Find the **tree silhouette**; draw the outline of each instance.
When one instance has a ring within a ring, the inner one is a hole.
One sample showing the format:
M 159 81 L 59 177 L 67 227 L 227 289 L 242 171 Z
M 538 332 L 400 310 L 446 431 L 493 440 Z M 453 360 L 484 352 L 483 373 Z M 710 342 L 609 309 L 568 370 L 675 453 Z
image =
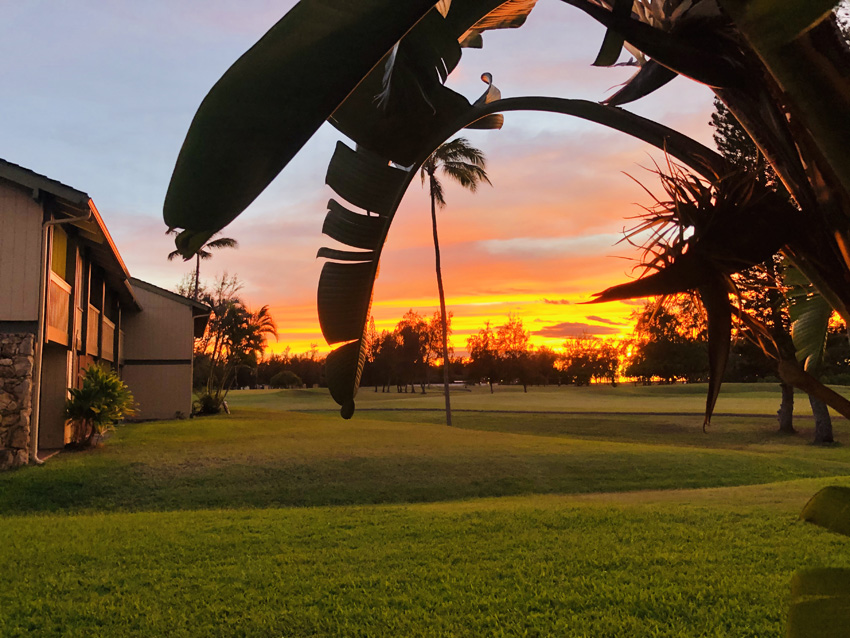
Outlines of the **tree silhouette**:
M 437 176 L 438 171 L 457 182 L 463 187 L 473 192 L 477 191 L 478 184 L 482 181 L 491 183 L 485 170 L 485 158 L 481 151 L 469 144 L 468 140 L 461 137 L 441 145 L 423 164 L 420 171 L 423 186 L 427 176 L 430 196 L 432 225 L 435 253 L 435 264 L 440 306 L 443 348 L 444 387 L 447 425 L 452 425 L 449 389 L 449 374 L 448 333 L 447 316 L 441 268 L 441 262 L 436 215 L 436 207 L 443 209 L 446 205 L 443 187 Z
M 778 366 L 780 360 L 795 362 L 795 349 L 791 334 L 791 320 L 786 296 L 787 288 L 783 283 L 783 274 L 787 266 L 786 260 L 777 254 L 762 263 L 733 275 L 733 279 L 741 293 L 740 305 L 762 323 L 768 331 L 775 345 Z M 715 129 L 713 137 L 718 150 L 731 164 L 748 170 L 758 182 L 775 190 L 790 199 L 789 194 L 755 143 L 735 117 L 723 103 L 715 99 L 715 111 L 712 115 L 710 123 Z M 793 435 L 796 431 L 793 425 L 794 399 L 794 387 L 780 378 L 781 402 L 778 412 L 779 432 Z M 831 417 L 824 403 L 817 398 L 809 396 L 810 405 L 815 419 L 815 430 L 817 442 L 833 442 Z
M 236 239 L 225 237 L 221 237 L 217 239 L 212 239 L 221 233 L 219 232 L 212 235 L 194 254 L 196 262 L 192 299 L 197 301 L 199 294 L 199 281 L 200 261 L 212 258 L 212 250 L 216 250 L 224 248 L 238 248 L 238 243 Z M 180 250 L 174 250 L 168 254 L 168 260 L 171 261 L 175 258 L 181 256 Z M 169 230 L 167 234 L 176 234 L 175 230 Z

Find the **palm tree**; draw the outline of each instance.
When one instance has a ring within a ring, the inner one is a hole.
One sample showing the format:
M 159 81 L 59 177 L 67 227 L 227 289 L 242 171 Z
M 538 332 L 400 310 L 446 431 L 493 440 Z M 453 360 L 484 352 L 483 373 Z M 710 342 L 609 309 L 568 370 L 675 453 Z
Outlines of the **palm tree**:
M 449 373 L 448 334 L 447 315 L 441 269 L 441 261 L 437 227 L 436 208 L 444 208 L 446 204 L 442 185 L 436 175 L 437 171 L 441 171 L 444 175 L 456 181 L 463 187 L 474 193 L 477 189 L 479 182 L 484 181 L 491 184 L 485 170 L 485 158 L 483 152 L 470 145 L 467 139 L 461 137 L 446 143 L 437 148 L 422 165 L 420 172 L 422 185 L 428 178 L 431 207 L 431 215 L 435 254 L 436 274 L 439 294 L 442 335 L 442 348 L 444 368 L 444 388 L 447 425 L 452 425 L 449 391 Z
M 193 288 L 192 299 L 197 301 L 199 294 L 199 281 L 200 261 L 209 259 L 213 256 L 211 251 L 223 248 L 238 248 L 238 241 L 232 238 L 224 237 L 212 239 L 221 233 L 217 232 L 212 235 L 195 253 L 196 265 L 194 276 L 194 284 Z M 168 254 L 168 260 L 171 261 L 175 258 L 181 256 L 180 250 L 174 250 Z M 166 234 L 176 234 L 176 230 L 168 230 Z

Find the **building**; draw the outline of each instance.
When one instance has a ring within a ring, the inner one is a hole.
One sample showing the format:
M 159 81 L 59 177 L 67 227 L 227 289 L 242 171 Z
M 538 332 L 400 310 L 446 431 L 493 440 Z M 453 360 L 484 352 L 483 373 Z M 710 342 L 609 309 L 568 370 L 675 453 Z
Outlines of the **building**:
M 63 414 L 68 388 L 78 385 L 81 371 L 94 361 L 118 370 L 139 403 L 139 419 L 155 419 L 189 415 L 191 408 L 193 335 L 202 334 L 210 313 L 209 307 L 131 277 L 94 203 L 87 194 L 12 163 L 0 159 L 0 470 L 39 460 L 39 451 L 58 449 L 70 441 Z

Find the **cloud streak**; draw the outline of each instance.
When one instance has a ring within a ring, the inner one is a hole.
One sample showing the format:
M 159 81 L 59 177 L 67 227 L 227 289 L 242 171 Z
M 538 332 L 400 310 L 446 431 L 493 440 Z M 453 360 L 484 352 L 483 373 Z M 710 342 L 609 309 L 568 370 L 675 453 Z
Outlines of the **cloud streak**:
M 561 338 L 578 337 L 584 335 L 613 335 L 618 334 L 622 331 L 616 328 L 608 326 L 600 326 L 583 322 L 577 322 L 567 321 L 545 327 L 531 333 L 534 335 L 551 338 Z

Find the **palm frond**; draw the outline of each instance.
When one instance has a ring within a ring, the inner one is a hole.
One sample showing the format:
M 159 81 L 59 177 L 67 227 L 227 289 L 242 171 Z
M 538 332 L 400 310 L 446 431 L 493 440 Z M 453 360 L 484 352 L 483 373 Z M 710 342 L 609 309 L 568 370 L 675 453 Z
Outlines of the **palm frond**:
M 238 241 L 232 238 L 224 237 L 210 241 L 205 244 L 205 248 L 210 249 L 233 248 L 238 248 Z

